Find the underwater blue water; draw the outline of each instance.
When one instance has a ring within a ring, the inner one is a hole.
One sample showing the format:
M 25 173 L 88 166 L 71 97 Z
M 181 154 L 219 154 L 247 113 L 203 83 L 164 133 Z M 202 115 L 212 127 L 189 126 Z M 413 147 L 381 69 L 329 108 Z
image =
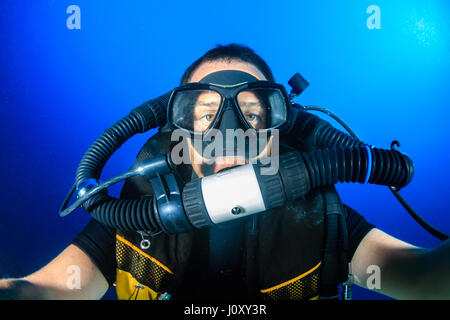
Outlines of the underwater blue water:
M 401 142 L 400 150 L 408 154 L 415 163 L 415 178 L 401 193 L 426 220 L 446 233 L 450 233 L 450 220 L 448 207 L 450 170 L 448 163 L 450 147 L 448 125 L 450 118 L 450 95 L 448 87 L 450 76 L 450 3 L 444 0 L 426 1 L 413 0 L 391 1 L 380 0 L 344 1 L 197 1 L 90 1 L 84 0 L 46 1 L 1 1 L 0 6 L 0 175 L 0 270 L 15 276 L 26 275 L 43 266 L 63 250 L 89 220 L 88 213 L 79 210 L 65 218 L 58 217 L 58 209 L 73 181 L 76 167 L 83 153 L 101 132 L 136 106 L 177 86 L 184 69 L 207 50 L 218 44 L 236 42 L 250 46 L 269 63 L 278 82 L 286 85 L 289 78 L 298 71 L 310 82 L 310 87 L 297 99 L 298 103 L 320 105 L 336 112 L 363 140 L 381 148 L 388 148 L 394 138 Z M 342 183 L 337 187 L 344 202 L 362 214 L 379 228 L 395 237 L 419 246 L 432 247 L 440 243 L 412 220 L 386 187 Z M 126 143 L 104 168 L 103 177 L 107 178 L 124 171 L 134 162 L 134 157 L 153 132 L 147 132 Z M 68 29 L 66 22 L 68 5 L 80 6 L 81 29 Z M 354 299 L 387 299 L 382 295 L 354 287 Z M 366 10 L 371 5 L 378 5 L 380 29 L 370 29 L 372 13 Z M 120 186 L 113 188 L 113 195 L 119 192 Z M 106 297 L 114 298 L 114 292 L 109 292 Z

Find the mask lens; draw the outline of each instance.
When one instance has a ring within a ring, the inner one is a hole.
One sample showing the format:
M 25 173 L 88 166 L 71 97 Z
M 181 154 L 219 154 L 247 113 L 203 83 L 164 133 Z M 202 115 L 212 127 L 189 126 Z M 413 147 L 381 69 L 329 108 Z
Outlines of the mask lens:
M 266 129 L 278 127 L 286 121 L 287 111 L 286 103 L 283 95 L 279 89 L 273 88 L 257 88 L 240 91 L 237 97 L 238 104 L 247 123 L 256 130 Z
M 172 123 L 181 128 L 194 132 L 203 132 L 210 127 L 217 114 L 221 101 L 221 97 L 219 93 L 211 90 L 188 90 L 177 92 L 173 100 L 172 111 L 170 116 Z

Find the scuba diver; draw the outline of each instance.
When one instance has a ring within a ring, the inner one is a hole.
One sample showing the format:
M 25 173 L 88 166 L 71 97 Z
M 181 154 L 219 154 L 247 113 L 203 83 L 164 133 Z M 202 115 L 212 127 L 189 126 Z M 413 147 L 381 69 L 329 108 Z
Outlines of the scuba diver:
M 165 119 L 147 126 L 144 131 L 161 123 L 158 132 L 148 140 L 139 153 L 132 168 L 135 172 L 160 169 L 169 161 L 163 155 L 178 155 L 185 160 L 177 164 L 170 163 L 173 172 L 127 176 L 119 201 L 108 197 L 104 189 L 82 203 L 93 218 L 62 253 L 41 269 L 26 277 L 0 280 L 0 297 L 8 299 L 101 299 L 111 286 L 115 286 L 118 299 L 132 300 L 257 299 L 279 300 L 290 299 L 336 299 L 341 284 L 344 298 L 350 298 L 352 283 L 398 299 L 450 299 L 450 242 L 446 241 L 432 249 L 421 248 L 395 238 L 381 231 L 350 207 L 342 203 L 334 187 L 335 182 L 357 182 L 404 186 L 412 179 L 399 171 L 400 164 L 412 170 L 408 159 L 397 152 L 390 152 L 355 143 L 348 148 L 316 149 L 307 128 L 320 123 L 313 117 L 303 119 L 301 107 L 291 109 L 291 97 L 281 85 L 275 83 L 274 77 L 266 62 L 250 48 L 236 44 L 216 46 L 194 62 L 183 74 L 180 87 L 170 92 L 163 104 L 167 114 L 158 114 L 157 109 L 147 109 L 145 116 Z M 102 154 L 111 153 L 127 139 L 115 141 L 120 134 L 131 136 L 132 124 L 122 120 L 113 135 L 108 129 L 100 140 L 103 145 L 117 144 L 108 150 L 93 146 L 77 173 L 77 188 L 79 198 L 99 186 L 98 174 L 85 175 L 94 165 L 101 169 L 108 158 Z M 68 288 L 68 269 L 72 266 L 78 266 L 81 274 L 79 289 Z M 226 134 L 230 131 L 250 132 L 246 143 L 238 147 L 227 139 L 237 140 Z M 263 174 L 262 170 L 270 165 L 280 166 L 278 174 Z M 377 284 L 371 282 L 369 269 L 380 272 Z M 256 153 L 249 154 L 250 143 L 256 143 Z M 299 80 L 297 95 L 306 83 Z M 296 135 L 285 134 L 300 126 Z M 179 139 L 174 139 L 174 132 L 179 133 Z M 134 123 L 144 116 L 138 115 Z M 102 156 L 93 157 L 95 151 Z

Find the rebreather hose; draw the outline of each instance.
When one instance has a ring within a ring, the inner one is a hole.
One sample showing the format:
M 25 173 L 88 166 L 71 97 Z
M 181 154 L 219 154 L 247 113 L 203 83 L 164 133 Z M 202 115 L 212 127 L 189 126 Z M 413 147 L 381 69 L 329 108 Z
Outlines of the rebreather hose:
M 446 234 L 436 229 L 427 223 L 408 203 L 399 193 L 400 189 L 389 184 L 383 183 L 379 183 L 387 185 L 389 189 L 400 203 L 415 221 L 420 225 L 428 232 L 438 239 L 442 241 L 448 240 L 449 236 Z M 328 115 L 334 119 L 347 130 L 352 137 L 360 144 L 357 145 L 364 145 L 368 149 L 372 149 L 374 155 L 379 154 L 383 152 L 382 150 L 376 151 L 378 149 L 371 148 L 363 143 L 350 127 L 341 119 L 335 114 L 326 108 L 315 106 L 309 105 L 311 106 L 305 106 L 302 108 L 306 111 L 318 111 L 324 113 Z M 320 135 L 324 143 L 332 139 L 327 137 L 326 135 L 334 136 L 331 134 L 334 130 L 339 131 L 329 126 L 327 126 L 324 131 L 324 134 Z M 394 145 L 400 146 L 399 141 L 394 141 L 391 145 L 391 149 L 394 150 Z M 387 170 L 384 174 L 383 179 L 396 173 L 388 173 Z M 376 159 L 371 158 L 369 162 L 371 162 L 374 167 Z M 369 182 L 369 174 L 367 174 L 365 182 Z M 381 170 L 379 175 L 383 174 L 383 170 Z M 368 152 L 366 153 L 371 155 L 373 154 Z M 390 156 L 397 153 L 391 153 Z M 339 137 L 341 135 L 336 135 Z

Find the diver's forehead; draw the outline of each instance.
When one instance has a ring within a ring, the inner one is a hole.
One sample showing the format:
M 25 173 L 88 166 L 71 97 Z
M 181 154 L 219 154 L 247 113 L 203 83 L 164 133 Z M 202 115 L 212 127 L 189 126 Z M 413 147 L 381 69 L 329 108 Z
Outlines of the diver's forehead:
M 190 78 L 189 82 L 199 82 L 203 78 L 210 74 L 218 71 L 229 70 L 236 70 L 244 72 L 250 74 L 258 80 L 267 80 L 260 70 L 253 65 L 249 63 L 233 60 L 231 61 L 213 61 L 203 62 L 193 73 Z

